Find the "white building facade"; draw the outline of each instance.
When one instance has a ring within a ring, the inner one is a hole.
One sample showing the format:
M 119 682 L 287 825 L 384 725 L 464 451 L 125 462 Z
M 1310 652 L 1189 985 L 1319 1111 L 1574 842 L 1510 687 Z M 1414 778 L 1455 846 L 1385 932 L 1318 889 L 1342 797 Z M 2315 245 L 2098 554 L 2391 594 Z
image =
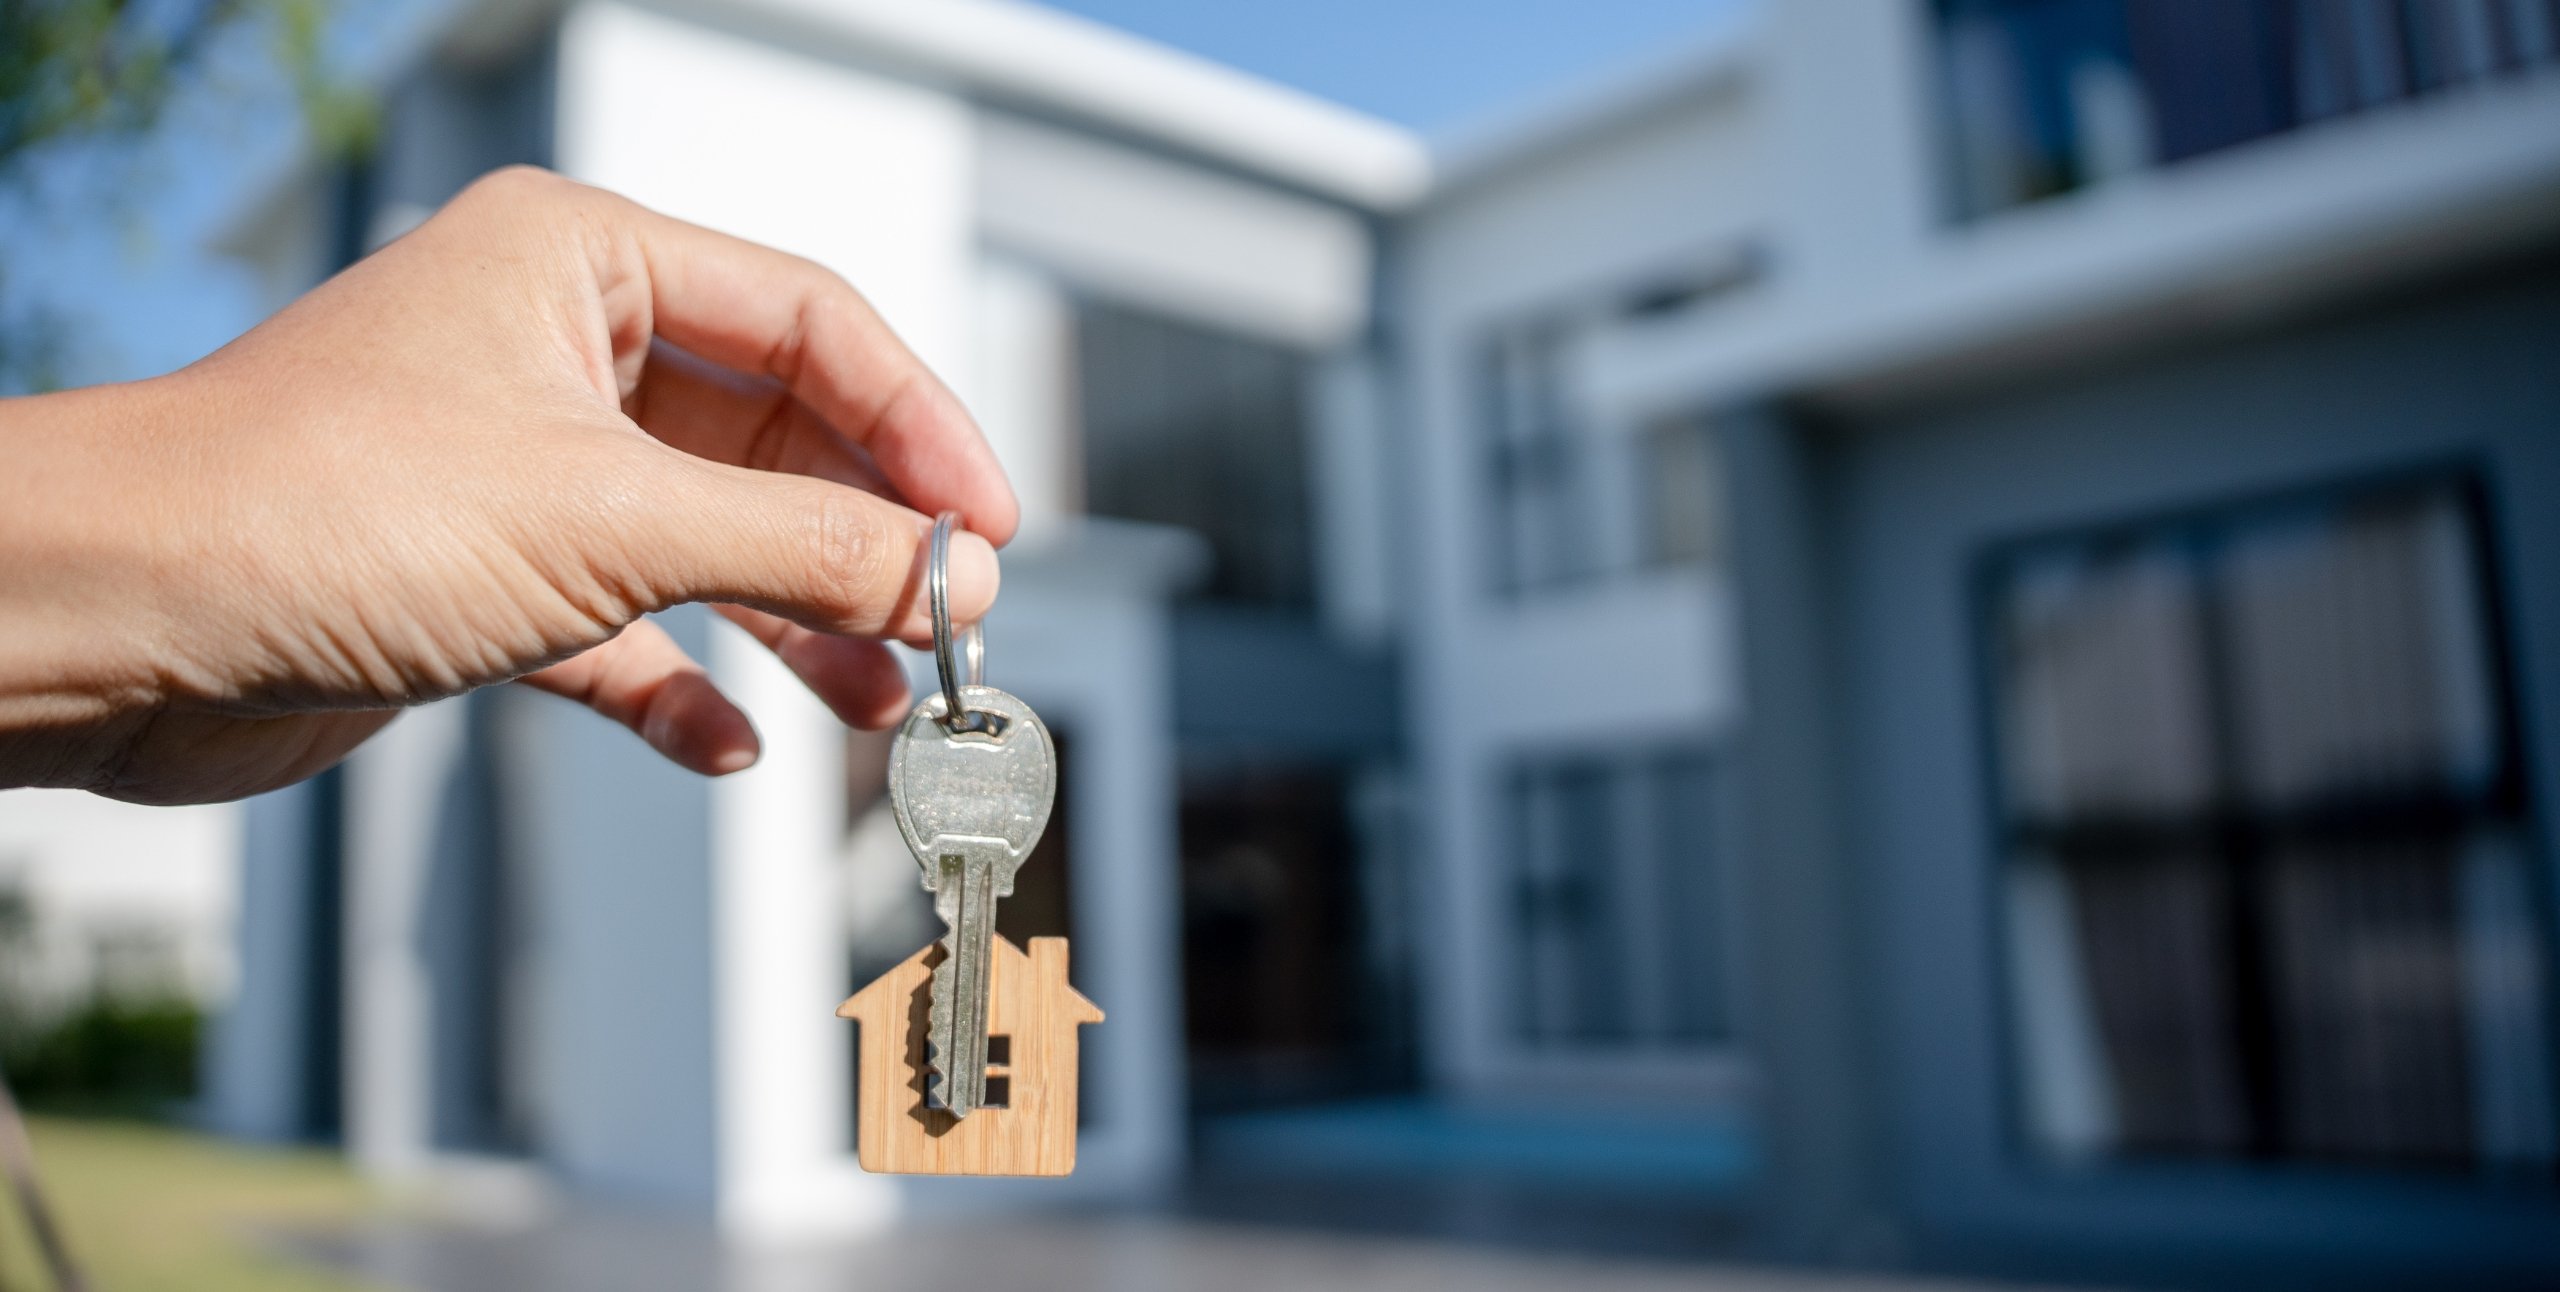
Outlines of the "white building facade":
M 1325 356 L 1356 346 L 1372 328 L 1377 214 L 1419 194 L 1424 156 L 1400 131 L 1058 15 L 1002 4 L 637 7 L 606 2 L 537 13 L 475 12 L 388 94 L 383 148 L 356 173 L 303 180 L 259 225 L 346 229 L 355 248 L 398 234 L 477 173 L 512 161 L 540 163 L 683 217 L 805 255 L 845 274 L 977 411 L 1025 503 L 991 637 L 991 678 L 1035 704 L 1072 750 L 1057 827 L 1073 871 L 1024 898 L 1075 935 L 1077 985 L 1109 1008 L 1110 1028 L 1090 1038 L 1080 1168 L 1066 1193 L 1147 1194 L 1177 1177 L 1185 1154 L 1170 598 L 1209 575 L 1210 553 L 1180 529 L 1086 518 L 1075 326 L 1095 309 L 1289 358 L 1315 400 Z M 247 913 L 243 989 L 215 1047 L 213 1117 L 243 1135 L 338 1138 L 367 1170 L 391 1181 L 481 1180 L 494 1162 L 572 1198 L 704 1208 L 745 1236 L 844 1230 L 971 1191 L 863 1176 L 851 1155 L 849 1026 L 831 1015 L 859 965 L 900 958 L 936 934 L 903 850 L 879 825 L 877 742 L 854 741 L 763 652 L 697 613 L 666 617 L 756 718 L 767 752 L 757 769 L 713 784 L 684 777 L 570 708 L 519 694 L 484 696 L 411 714 L 328 783 L 252 804 L 247 888 L 295 894 Z M 1375 525 L 1326 526 L 1330 547 L 1309 565 L 1305 618 L 1357 629 L 1381 617 Z M 1307 468 L 1374 489 L 1374 469 L 1325 456 L 1373 452 L 1373 429 L 1336 418 Z M 248 234 L 239 241 L 281 286 L 305 271 L 308 239 L 275 248 Z
M 1439 154 L 1390 128 L 1084 24 L 1013 4 L 770 1 L 475 12 L 392 93 L 384 150 L 368 168 L 278 199 L 360 251 L 494 164 L 531 160 L 844 271 L 978 410 L 1027 503 L 991 638 L 991 676 L 1053 718 L 1068 754 L 1054 885 L 1008 906 L 1076 938 L 1077 985 L 1096 1001 L 1081 1170 L 1063 1189 L 865 1178 L 850 1156 L 850 1042 L 829 1010 L 862 973 L 933 936 L 876 821 L 878 766 L 772 663 L 701 615 L 668 616 L 758 720 L 766 762 L 703 785 L 566 705 L 509 693 L 411 714 L 332 782 L 252 806 L 240 998 L 218 1048 L 216 1115 L 242 1134 L 333 1136 L 385 1177 L 425 1178 L 499 1158 L 576 1198 L 682 1204 L 749 1236 L 870 1224 L 907 1210 L 1165 1190 L 1195 1167 L 1517 1187 L 1522 1225 L 1640 1192 L 1650 1220 L 1788 1257 L 2180 1279 L 2251 1262 L 2547 1276 L 2555 1150 L 2550 1019 L 2560 685 L 2552 247 L 2560 238 L 2560 23 L 2544 4 L 2479 4 L 2392 37 L 2252 6 L 2206 41 L 2171 0 L 2073 0 L 2081 25 L 2046 30 L 2001 4 L 1744 5 L 1687 48 Z M 281 286 L 314 268 L 243 238 Z M 2204 965 L 2188 995 L 2147 988 Z

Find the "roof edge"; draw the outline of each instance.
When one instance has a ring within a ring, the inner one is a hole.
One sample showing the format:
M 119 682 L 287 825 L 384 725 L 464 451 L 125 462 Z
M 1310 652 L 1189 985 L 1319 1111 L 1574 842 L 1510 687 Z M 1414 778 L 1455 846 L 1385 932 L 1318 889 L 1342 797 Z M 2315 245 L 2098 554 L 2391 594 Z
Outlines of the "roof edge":
M 1429 146 L 1435 193 L 1461 188 L 1748 74 L 1760 55 L 1764 21 L 1759 0 L 1740 0 L 1689 38 L 1626 65 L 1618 65 L 1434 138 Z

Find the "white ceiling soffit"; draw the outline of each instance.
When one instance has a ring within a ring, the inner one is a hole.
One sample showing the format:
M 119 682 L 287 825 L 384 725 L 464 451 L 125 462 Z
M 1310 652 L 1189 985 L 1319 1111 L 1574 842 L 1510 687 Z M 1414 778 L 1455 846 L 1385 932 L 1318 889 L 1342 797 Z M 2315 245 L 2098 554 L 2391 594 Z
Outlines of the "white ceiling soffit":
M 839 37 L 865 54 L 906 64 L 1002 99 L 1082 118 L 1203 154 L 1339 200 L 1381 210 L 1406 207 L 1422 195 L 1429 181 L 1428 153 L 1417 137 L 1397 127 L 1309 95 L 1078 17 L 1013 0 L 666 0 L 717 20 L 724 13 L 752 20 L 756 15 Z
M 982 115 L 979 133 L 977 195 L 982 232 L 989 242 L 1101 295 L 1284 343 L 1318 349 L 1342 343 L 1366 324 L 1372 251 L 1362 219 L 1338 206 L 1166 160 L 1080 134 L 991 112 Z

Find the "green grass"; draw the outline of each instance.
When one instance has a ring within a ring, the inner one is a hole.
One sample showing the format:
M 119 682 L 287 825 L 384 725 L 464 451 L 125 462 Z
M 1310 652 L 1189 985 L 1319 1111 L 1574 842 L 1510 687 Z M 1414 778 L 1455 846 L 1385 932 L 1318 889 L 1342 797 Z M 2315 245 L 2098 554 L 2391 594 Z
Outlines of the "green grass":
M 359 1292 L 364 1285 L 267 1255 L 254 1239 L 256 1230 L 351 1221 L 367 1209 L 366 1191 L 338 1159 L 328 1154 L 248 1148 L 194 1133 L 137 1122 L 54 1117 L 30 1117 L 39 1170 L 69 1245 L 96 1292 Z M 51 1287 L 11 1195 L 0 1194 L 0 1288 L 8 1292 L 50 1292 Z

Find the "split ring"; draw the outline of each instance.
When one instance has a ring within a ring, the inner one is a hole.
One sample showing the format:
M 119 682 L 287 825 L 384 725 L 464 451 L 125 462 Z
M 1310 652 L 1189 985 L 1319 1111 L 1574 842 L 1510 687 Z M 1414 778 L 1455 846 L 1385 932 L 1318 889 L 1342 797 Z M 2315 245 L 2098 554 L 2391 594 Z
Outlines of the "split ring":
M 979 730 L 982 716 L 966 709 L 962 703 L 960 673 L 954 658 L 954 632 L 949 609 L 948 569 L 950 537 L 961 516 L 955 511 L 944 511 L 936 518 L 931 533 L 928 560 L 927 585 L 938 679 L 946 705 L 943 725 L 954 732 Z M 984 657 L 983 624 L 972 622 L 962 637 L 967 685 L 983 685 Z

